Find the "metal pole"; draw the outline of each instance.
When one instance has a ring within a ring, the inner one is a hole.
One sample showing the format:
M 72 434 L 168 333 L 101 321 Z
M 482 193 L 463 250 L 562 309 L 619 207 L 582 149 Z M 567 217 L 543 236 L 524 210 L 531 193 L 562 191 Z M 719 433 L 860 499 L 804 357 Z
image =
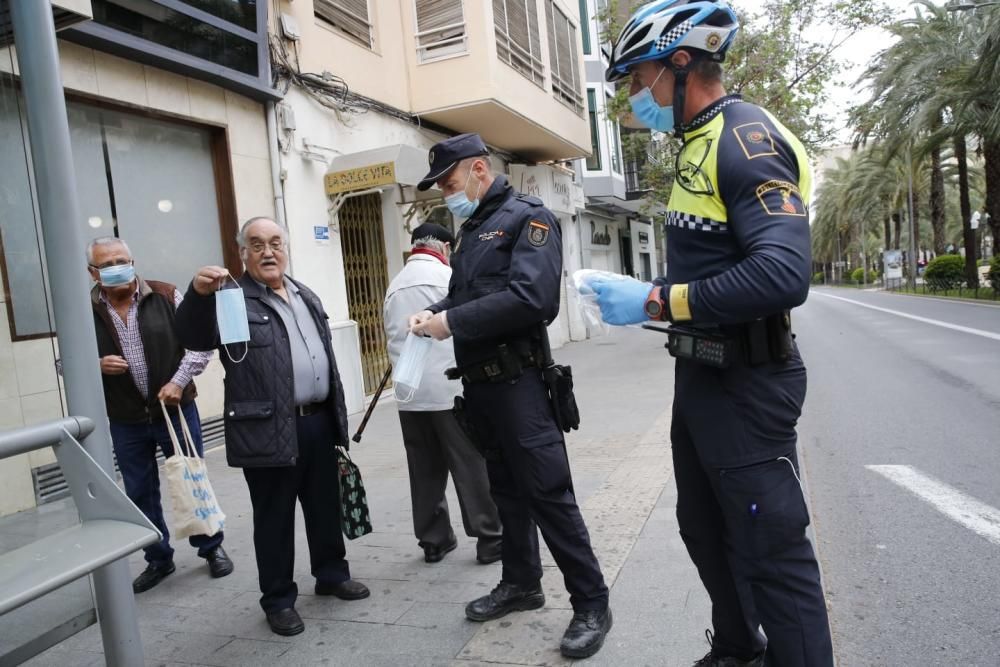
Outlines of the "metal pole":
M 96 430 L 81 444 L 106 472 L 113 475 L 109 430 L 98 363 L 98 352 L 86 276 L 85 247 L 82 231 L 66 109 L 51 4 L 37 0 L 10 0 L 10 11 L 21 76 L 20 80 L 24 98 L 57 336 L 62 359 L 68 408 L 71 415 L 90 417 Z M 108 665 L 137 665 L 145 663 L 127 561 L 123 559 L 93 572 L 93 582 L 106 659 Z
M 910 258 L 910 272 L 909 281 L 911 289 L 916 292 L 917 257 L 916 252 L 916 243 L 914 223 L 913 179 L 913 168 L 910 150 L 908 147 L 906 154 L 908 172 L 908 195 L 909 217 L 909 236 Z

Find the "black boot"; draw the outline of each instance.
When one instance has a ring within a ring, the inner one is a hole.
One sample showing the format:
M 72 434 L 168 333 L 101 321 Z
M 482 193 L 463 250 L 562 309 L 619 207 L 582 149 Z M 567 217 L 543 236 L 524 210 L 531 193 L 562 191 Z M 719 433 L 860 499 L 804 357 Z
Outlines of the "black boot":
M 574 613 L 573 618 L 563 636 L 560 647 L 562 655 L 571 658 L 587 658 L 597 653 L 603 645 L 606 635 L 613 625 L 612 610 L 608 607 L 603 610 L 588 610 Z
M 530 587 L 501 581 L 490 594 L 477 599 L 469 603 L 466 607 L 466 616 L 473 621 L 484 621 L 496 619 L 504 616 L 511 612 L 542 608 L 546 602 L 539 582 Z
M 748 660 L 741 659 L 736 657 L 724 655 L 717 651 L 714 647 L 714 639 L 711 630 L 706 630 L 705 635 L 711 649 L 705 656 L 694 664 L 693 667 L 764 667 L 764 653 L 763 651 Z

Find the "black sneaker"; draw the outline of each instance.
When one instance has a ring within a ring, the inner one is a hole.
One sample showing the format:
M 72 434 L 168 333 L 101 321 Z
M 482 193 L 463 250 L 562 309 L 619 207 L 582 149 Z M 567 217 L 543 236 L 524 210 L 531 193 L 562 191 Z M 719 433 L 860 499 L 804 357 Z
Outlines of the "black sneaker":
M 521 611 L 542 608 L 546 602 L 540 583 L 527 587 L 502 581 L 488 594 L 467 604 L 465 611 L 466 615 L 470 620 L 481 622 L 500 618 L 514 611 Z
M 146 591 L 158 585 L 162 580 L 175 571 L 175 566 L 172 561 L 164 565 L 156 566 L 150 563 L 143 572 L 134 580 L 132 585 L 134 594 L 138 594 Z
M 612 610 L 608 607 L 603 610 L 588 610 L 575 613 L 561 641 L 560 650 L 563 656 L 576 659 L 587 658 L 597 653 L 603 645 L 606 635 L 613 625 Z
M 764 663 L 764 651 L 758 654 L 749 660 L 745 660 L 731 656 L 720 655 L 713 647 L 705 656 L 694 664 L 693 667 L 763 667 Z M 713 636 L 710 630 L 706 630 L 706 638 L 711 647 L 713 643 Z

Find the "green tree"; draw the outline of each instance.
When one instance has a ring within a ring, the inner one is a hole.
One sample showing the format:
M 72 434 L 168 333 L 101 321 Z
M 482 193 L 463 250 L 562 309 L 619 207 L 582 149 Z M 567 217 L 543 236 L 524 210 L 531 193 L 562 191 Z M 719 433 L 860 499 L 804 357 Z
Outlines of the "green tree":
M 726 91 L 741 94 L 748 101 L 764 106 L 801 138 L 811 151 L 832 139 L 834 129 L 831 119 L 821 113 L 834 77 L 843 69 L 839 56 L 846 41 L 863 28 L 887 22 L 890 13 L 881 0 L 736 0 L 732 3 L 740 18 L 741 28 L 724 64 Z M 664 137 L 635 134 L 622 147 L 631 159 L 646 159 L 642 177 L 651 201 L 667 203 L 672 183 L 677 142 Z M 602 40 L 611 41 L 617 37 L 624 21 L 644 0 L 610 0 L 598 19 L 604 27 Z M 627 82 L 619 87 L 608 109 L 612 117 L 623 119 L 629 114 Z

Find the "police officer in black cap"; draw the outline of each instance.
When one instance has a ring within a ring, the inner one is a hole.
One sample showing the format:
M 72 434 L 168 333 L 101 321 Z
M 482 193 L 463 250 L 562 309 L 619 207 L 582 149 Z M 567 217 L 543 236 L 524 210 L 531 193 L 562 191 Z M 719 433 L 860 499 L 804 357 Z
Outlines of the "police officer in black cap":
M 503 525 L 501 581 L 490 594 L 467 604 L 466 617 L 477 622 L 497 619 L 513 611 L 535 609 L 544 606 L 537 532 L 539 528 L 563 575 L 575 614 L 561 641 L 561 654 L 573 658 L 589 657 L 599 650 L 612 623 L 607 589 L 575 498 L 563 436 L 552 409 L 542 372 L 544 325 L 558 314 L 562 265 L 560 228 L 557 220 L 539 199 L 516 192 L 502 175 L 493 176 L 486 146 L 477 134 L 463 134 L 436 144 L 429 153 L 430 171 L 417 187 L 423 191 L 437 183 L 451 212 L 464 221 L 452 257 L 453 272 L 447 297 L 410 318 L 411 331 L 441 340 L 453 336 L 456 359 L 464 387 L 466 417 L 487 455 L 490 485 Z

